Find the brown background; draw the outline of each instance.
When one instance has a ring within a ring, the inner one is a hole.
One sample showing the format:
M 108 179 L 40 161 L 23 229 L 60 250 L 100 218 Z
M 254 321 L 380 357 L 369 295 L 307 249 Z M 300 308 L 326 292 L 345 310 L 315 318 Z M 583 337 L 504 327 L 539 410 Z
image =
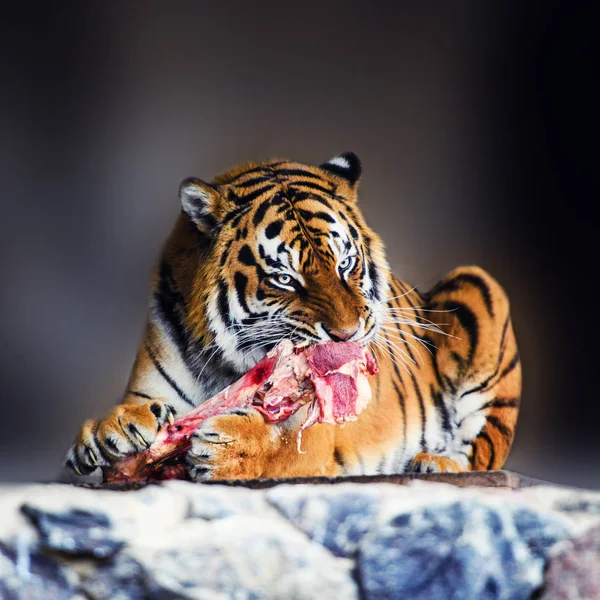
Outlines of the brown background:
M 592 50 L 591 18 L 566 5 L 478 2 L 429 3 L 421 8 L 400 3 L 218 2 L 130 2 L 107 4 L 71 3 L 16 9 L 2 18 L 0 145 L 2 211 L 0 221 L 2 292 L 0 307 L 2 414 L 0 421 L 0 479 L 23 480 L 54 478 L 63 454 L 83 419 L 106 411 L 122 394 L 143 325 L 149 274 L 153 260 L 178 211 L 177 185 L 188 174 L 208 178 L 240 161 L 278 156 L 319 163 L 341 151 L 354 150 L 363 159 L 362 206 L 369 222 L 383 236 L 396 274 L 425 289 L 457 264 L 477 263 L 490 270 L 508 290 L 524 365 L 524 404 L 509 467 L 536 477 L 600 488 L 596 330 L 592 291 L 597 269 L 597 222 L 590 211 L 598 196 L 592 127 L 598 100 L 591 98 L 597 67 Z

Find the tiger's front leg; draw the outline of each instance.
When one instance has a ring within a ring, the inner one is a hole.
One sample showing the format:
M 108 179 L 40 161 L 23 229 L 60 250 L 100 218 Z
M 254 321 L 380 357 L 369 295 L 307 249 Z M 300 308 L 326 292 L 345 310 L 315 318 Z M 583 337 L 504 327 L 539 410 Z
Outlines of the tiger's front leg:
M 190 477 L 195 480 L 300 477 L 336 474 L 338 468 L 333 457 L 333 426 L 323 424 L 315 425 L 303 433 L 301 448 L 302 452 L 298 452 L 297 435 L 301 419 L 298 414 L 283 424 L 270 424 L 254 408 L 236 408 L 224 414 L 212 417 L 203 422 L 192 438 L 192 445 L 187 455 Z

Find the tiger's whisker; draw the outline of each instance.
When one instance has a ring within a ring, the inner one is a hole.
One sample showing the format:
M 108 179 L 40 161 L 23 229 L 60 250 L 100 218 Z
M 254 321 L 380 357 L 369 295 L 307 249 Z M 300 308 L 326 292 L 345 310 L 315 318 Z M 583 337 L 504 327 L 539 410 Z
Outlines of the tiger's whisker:
M 389 336 L 404 344 L 408 345 L 411 348 L 418 354 L 421 361 L 423 361 L 423 357 L 420 352 L 417 346 L 416 346 L 401 336 L 401 333 L 395 328 L 391 328 L 384 326 L 381 327 L 387 332 Z
M 380 335 L 382 334 L 377 334 L 373 341 L 383 354 L 389 358 L 391 362 L 397 366 L 405 369 L 410 376 L 411 373 L 404 361 L 399 356 L 400 362 L 394 357 L 393 352 L 389 348 L 389 341 L 384 337 Z

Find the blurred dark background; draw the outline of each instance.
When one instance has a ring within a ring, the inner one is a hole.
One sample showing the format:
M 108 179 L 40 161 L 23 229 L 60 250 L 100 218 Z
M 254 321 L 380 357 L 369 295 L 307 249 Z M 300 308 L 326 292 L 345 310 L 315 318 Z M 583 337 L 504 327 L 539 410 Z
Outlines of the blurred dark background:
M 598 72 L 591 18 L 573 4 L 474 2 L 415 3 L 193 2 L 53 3 L 6 8 L 1 22 L 0 100 L 1 246 L 2 291 L 0 306 L 2 409 L 0 420 L 0 480 L 46 480 L 56 476 L 64 453 L 84 418 L 103 414 L 122 394 L 143 326 L 151 265 L 179 210 L 176 192 L 180 179 L 189 175 L 209 178 L 240 161 L 281 156 L 318 164 L 341 151 L 354 150 L 363 159 L 362 206 L 370 224 L 384 237 L 395 274 L 426 289 L 457 264 L 479 263 L 497 277 L 509 293 L 524 366 L 523 409 L 508 467 L 535 477 L 600 489 L 600 449 L 597 351 L 594 295 L 599 227 L 593 211 L 598 199 L 595 135 Z

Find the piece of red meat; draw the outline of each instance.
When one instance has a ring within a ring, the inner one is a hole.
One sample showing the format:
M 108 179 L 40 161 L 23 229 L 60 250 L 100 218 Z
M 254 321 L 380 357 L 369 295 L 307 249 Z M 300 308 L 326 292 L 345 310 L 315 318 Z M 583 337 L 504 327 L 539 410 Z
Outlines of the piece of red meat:
M 309 404 L 306 418 L 301 426 L 298 437 L 298 451 L 301 452 L 300 444 L 302 431 L 317 422 L 342 423 L 356 419 L 371 399 L 371 391 L 367 376 L 377 373 L 378 369 L 371 353 L 359 344 L 351 342 L 329 342 L 298 349 L 289 341 L 283 341 L 237 381 L 195 409 L 162 428 L 148 451 L 129 457 L 103 471 L 105 482 L 126 481 L 139 481 L 188 478 L 184 457 L 191 444 L 191 436 L 205 419 L 236 407 L 253 406 L 271 423 L 281 422 L 297 412 L 302 406 Z

